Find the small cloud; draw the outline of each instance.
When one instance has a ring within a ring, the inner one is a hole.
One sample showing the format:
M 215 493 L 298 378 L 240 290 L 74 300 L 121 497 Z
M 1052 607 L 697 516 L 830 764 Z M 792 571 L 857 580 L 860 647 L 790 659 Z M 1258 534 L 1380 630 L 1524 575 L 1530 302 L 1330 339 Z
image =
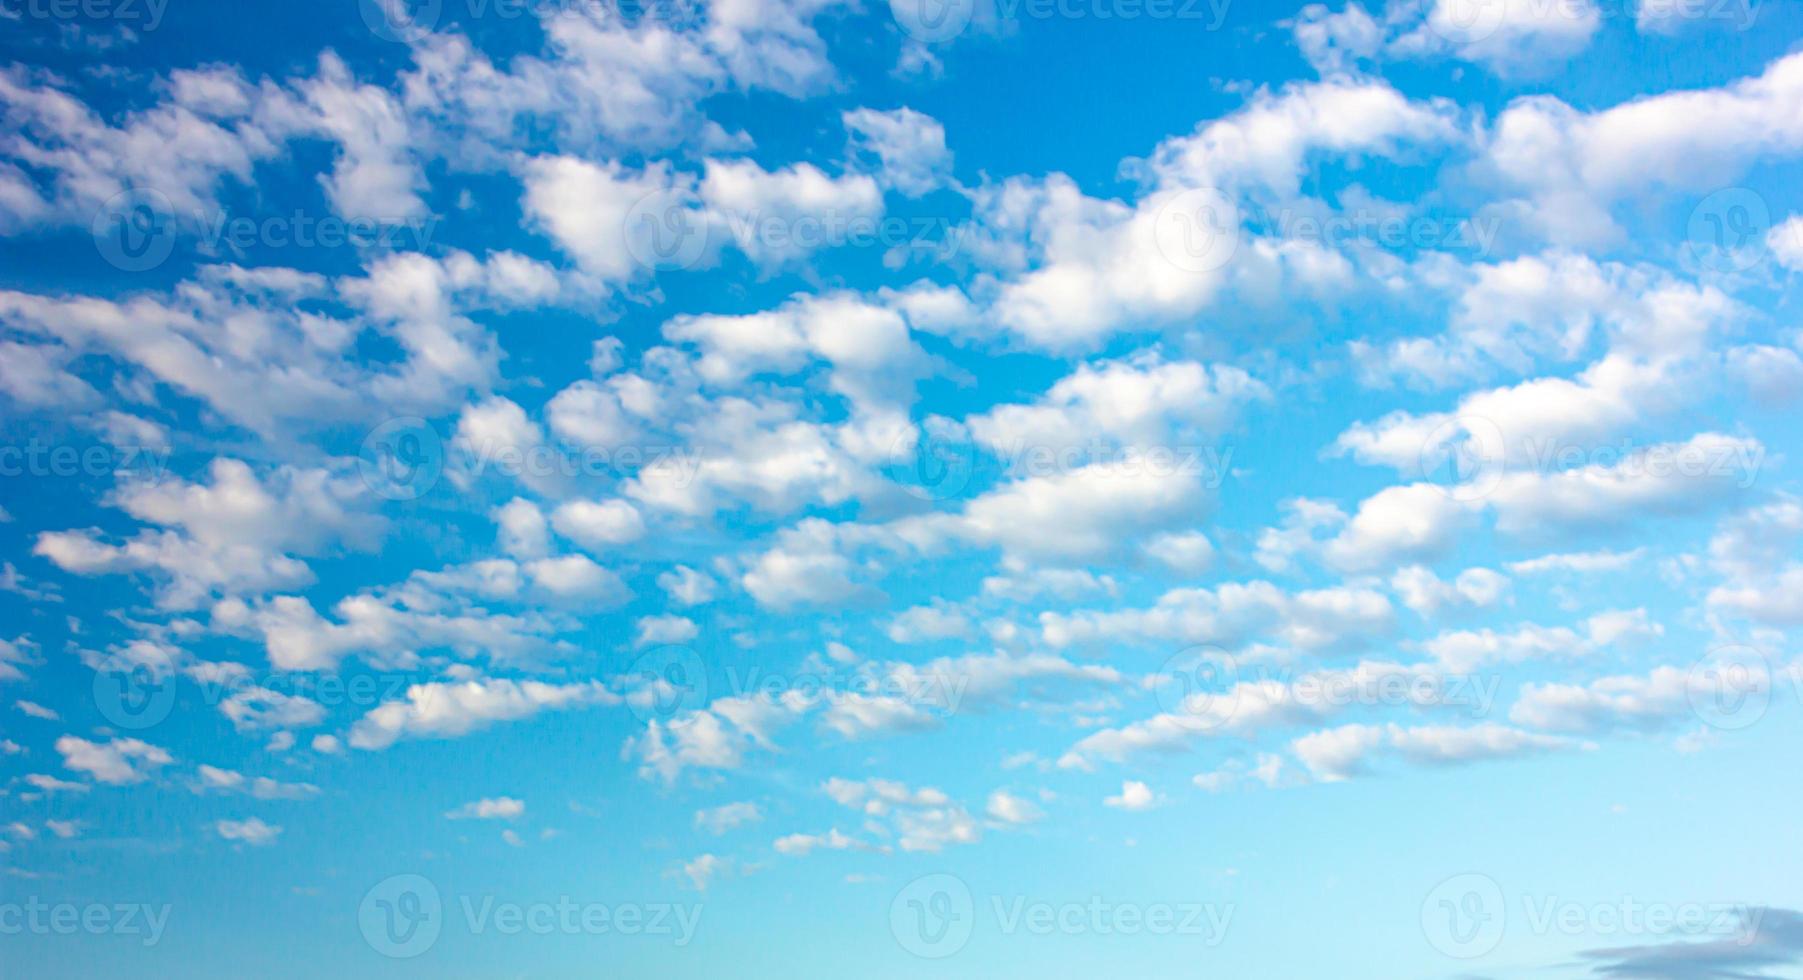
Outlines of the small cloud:
M 240 842 L 256 846 L 266 845 L 274 841 L 283 829 L 279 826 L 272 826 L 257 818 L 253 817 L 243 821 L 227 820 L 222 819 L 216 822 L 215 829 L 219 836 L 226 840 Z
M 1156 804 L 1157 800 L 1151 789 L 1143 782 L 1129 780 L 1124 781 L 1119 795 L 1107 797 L 1104 801 L 1105 805 L 1127 810 L 1142 810 L 1150 808 Z
M 495 798 L 486 798 L 468 803 L 444 814 L 449 819 L 515 819 L 524 814 L 525 804 L 521 800 L 504 796 Z

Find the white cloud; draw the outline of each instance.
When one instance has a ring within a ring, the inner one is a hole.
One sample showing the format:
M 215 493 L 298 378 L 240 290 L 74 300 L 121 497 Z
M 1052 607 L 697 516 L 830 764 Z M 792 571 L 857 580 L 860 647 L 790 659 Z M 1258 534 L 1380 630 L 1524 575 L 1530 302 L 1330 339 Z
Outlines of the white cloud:
M 480 819 L 485 820 L 494 819 L 513 820 L 523 815 L 526 808 L 524 802 L 516 798 L 502 796 L 493 798 L 485 798 L 464 804 L 446 813 L 446 819 Z
M 1103 802 L 1106 806 L 1129 810 L 1147 810 L 1156 804 L 1157 798 L 1151 789 L 1143 782 L 1129 780 L 1123 782 L 1120 793 L 1106 798 Z
M 282 827 L 268 824 L 259 818 L 253 817 L 244 820 L 220 819 L 214 825 L 215 832 L 223 839 L 261 847 L 271 843 L 282 833 Z
M 105 743 L 96 743 L 71 735 L 64 735 L 56 741 L 55 748 L 63 757 L 65 766 L 71 770 L 86 773 L 99 782 L 111 785 L 122 785 L 140 782 L 147 778 L 158 768 L 173 763 L 173 758 L 166 750 L 134 738 L 115 738 Z
M 369 711 L 352 726 L 348 740 L 352 747 L 367 750 L 385 749 L 401 738 L 455 738 L 499 722 L 525 719 L 543 710 L 564 710 L 583 706 L 618 704 L 619 698 L 596 681 L 560 685 L 534 681 L 485 679 L 459 682 L 430 682 L 409 686 L 404 700 L 387 702 Z

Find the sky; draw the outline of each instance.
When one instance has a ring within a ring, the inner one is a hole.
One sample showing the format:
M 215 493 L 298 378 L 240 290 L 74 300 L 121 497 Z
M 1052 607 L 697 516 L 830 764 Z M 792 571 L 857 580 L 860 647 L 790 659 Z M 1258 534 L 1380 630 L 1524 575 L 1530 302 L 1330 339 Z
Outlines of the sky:
M 1802 729 L 1803 399 L 1803 7 L 1759 0 L 868 0 L 323 0 L 0 0 L 0 977 L 1032 977 L 1655 978 L 1803 976 L 1803 864 L 1794 847 Z

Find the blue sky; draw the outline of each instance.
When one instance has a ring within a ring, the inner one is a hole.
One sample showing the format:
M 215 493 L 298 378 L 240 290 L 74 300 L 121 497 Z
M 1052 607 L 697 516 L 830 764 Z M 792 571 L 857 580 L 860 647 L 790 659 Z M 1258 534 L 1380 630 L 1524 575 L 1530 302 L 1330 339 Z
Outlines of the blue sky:
M 1611 977 L 1796 976 L 1803 965 L 1802 871 L 1786 846 L 1797 805 L 1803 505 L 1794 469 L 1803 349 L 1794 314 L 1803 259 L 1803 13 L 1757 0 L 1403 0 L 1301 7 L 1236 0 L 759 0 L 232 4 L 179 0 L 7 1 L 0 48 L 0 926 L 8 976 L 1098 976 Z

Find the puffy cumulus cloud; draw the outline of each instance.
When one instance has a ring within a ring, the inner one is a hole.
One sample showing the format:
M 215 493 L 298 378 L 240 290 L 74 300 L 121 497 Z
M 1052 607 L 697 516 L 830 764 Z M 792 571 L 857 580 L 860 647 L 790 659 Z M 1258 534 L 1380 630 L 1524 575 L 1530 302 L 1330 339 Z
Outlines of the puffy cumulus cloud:
M 1491 206 L 1498 215 L 1513 219 L 1547 240 L 1578 245 L 1608 244 L 1623 236 L 1611 213 L 1612 204 L 1663 190 L 1704 192 L 1719 188 L 1758 162 L 1794 155 L 1803 144 L 1803 125 L 1786 112 L 1803 83 L 1803 55 L 1792 54 L 1770 63 L 1763 73 L 1717 87 L 1648 95 L 1596 112 L 1584 112 L 1548 95 L 1516 100 L 1496 118 L 1484 149 L 1485 164 L 1508 186 L 1525 196 Z
M 1325 781 L 1337 781 L 1361 774 L 1380 757 L 1395 756 L 1413 764 L 1438 766 L 1455 765 L 1482 760 L 1507 758 L 1553 750 L 1583 747 L 1569 738 L 1533 733 L 1493 722 L 1464 727 L 1443 725 L 1406 727 L 1392 723 L 1384 726 L 1352 724 L 1310 733 L 1292 741 L 1292 750 L 1315 778 Z
M 742 801 L 696 811 L 694 825 L 718 836 L 740 826 L 759 821 L 763 818 L 763 809 L 754 802 Z
M 633 252 L 629 239 L 628 218 L 635 205 L 648 199 L 662 200 L 661 194 L 679 200 L 693 180 L 672 171 L 667 164 L 655 163 L 635 172 L 611 160 L 597 163 L 566 156 L 535 158 L 524 163 L 521 176 L 524 187 L 522 207 L 528 217 L 587 273 L 603 283 L 623 283 L 650 271 Z
M 1031 801 L 1002 790 L 996 790 L 990 794 L 985 807 L 985 813 L 991 820 L 1008 825 L 1022 825 L 1034 823 L 1044 819 L 1045 813 Z
M 1364 383 L 1382 387 L 1399 378 L 1416 387 L 1441 387 L 1501 370 L 1526 374 L 1542 361 L 1573 362 L 1606 339 L 1610 350 L 1575 377 L 1537 377 L 1513 386 L 1467 394 L 1452 415 L 1482 417 L 1506 428 L 1511 441 L 1550 437 L 1572 426 L 1568 439 L 1578 440 L 1643 417 L 1656 417 L 1705 391 L 1708 341 L 1731 332 L 1747 317 L 1748 309 L 1715 286 L 1690 284 L 1644 268 L 1605 264 L 1568 252 L 1551 252 L 1471 268 L 1468 281 L 1459 283 L 1450 328 L 1437 336 L 1400 339 L 1383 346 L 1356 340 L 1350 347 Z M 1396 414 L 1395 419 L 1425 420 L 1431 417 Z
M 1550 4 L 1537 0 L 1435 0 L 1423 24 L 1412 33 L 1398 38 L 1393 45 L 1398 51 L 1426 53 L 1444 49 L 1466 60 L 1479 62 L 1504 75 L 1546 68 L 1583 51 L 1601 25 L 1602 12 L 1593 0 L 1570 0 Z
M 709 160 L 697 191 L 714 231 L 755 262 L 768 267 L 796 261 L 820 249 L 846 243 L 849 235 L 862 228 L 874 228 L 883 211 L 883 193 L 874 179 L 858 173 L 832 177 L 810 164 L 798 163 L 772 173 L 747 160 Z
M 641 512 L 628 501 L 615 499 L 602 501 L 575 500 L 559 505 L 552 515 L 551 523 L 558 533 L 582 546 L 599 552 L 636 541 L 645 533 L 645 525 Z
M 684 142 L 725 146 L 736 142 L 700 112 L 701 100 L 718 92 L 766 90 L 797 98 L 830 85 L 835 75 L 813 22 L 838 5 L 830 0 L 732 0 L 699 5 L 697 23 L 682 25 L 660 17 L 629 17 L 613 6 L 570 6 L 547 11 L 541 20 L 546 49 L 515 56 L 507 67 L 499 67 L 463 35 L 447 32 L 429 34 L 412 45 L 414 69 L 402 75 L 401 86 L 408 113 L 447 143 L 446 152 L 479 159 L 506 156 L 523 127 L 546 134 L 552 142 L 573 153 L 665 148 Z
M 914 788 L 898 781 L 878 778 L 855 780 L 833 777 L 822 784 L 822 790 L 837 803 L 865 815 L 867 827 L 886 839 L 893 839 L 902 852 L 936 853 L 951 845 L 973 844 L 981 838 L 982 826 L 966 809 L 937 788 L 925 787 Z M 852 846 L 871 846 L 842 837 L 828 836 L 824 842 Z
M 1453 142 L 1462 138 L 1455 108 L 1448 102 L 1414 102 L 1381 80 L 1340 77 L 1317 82 L 1292 84 L 1276 92 L 1259 90 L 1243 109 L 1200 125 L 1193 134 L 1166 140 L 1158 146 L 1149 163 L 1166 187 L 1253 188 L 1286 200 L 1295 198 L 1313 155 L 1394 157 L 1408 154 L 1415 147 Z
M 1454 690 L 1455 679 L 1434 665 L 1363 661 L 1351 668 L 1319 670 L 1294 676 L 1231 679 L 1222 691 L 1185 691 L 1172 702 L 1160 702 L 1164 710 L 1148 718 L 1117 727 L 1102 728 L 1077 741 L 1056 761 L 1059 769 L 1090 770 L 1097 758 L 1119 763 L 1141 754 L 1180 752 L 1198 739 L 1227 735 L 1252 738 L 1267 730 L 1319 722 L 1358 705 L 1395 704 L 1486 712 L 1492 692 L 1477 688 Z
M 514 820 L 525 814 L 525 802 L 513 797 L 502 796 L 491 798 L 484 798 L 466 803 L 446 813 L 446 818 L 454 820 L 467 819 L 476 819 L 489 820 L 495 819 Z
M 1129 780 L 1123 782 L 1120 792 L 1104 799 L 1104 805 L 1125 810 L 1142 810 L 1149 809 L 1158 803 L 1159 798 L 1144 782 Z
M 1061 563 L 1103 559 L 1123 553 L 1140 535 L 1194 519 L 1207 497 L 1201 480 L 1193 475 L 1164 472 L 1130 460 L 1097 462 L 1066 471 L 1016 480 L 990 490 L 969 502 L 953 529 L 956 535 L 975 543 L 1000 547 L 1007 554 L 1027 560 Z
M 1348 571 L 1370 571 L 1393 567 L 1396 563 L 1437 559 L 1450 553 L 1461 531 L 1475 523 L 1478 508 L 1448 492 L 1445 487 L 1429 482 L 1389 487 L 1364 500 L 1337 535 L 1323 545 L 1322 556 L 1331 566 Z
M 1296 554 L 1318 553 L 1330 566 L 1347 571 L 1374 571 L 1446 556 L 1485 513 L 1494 513 L 1496 530 L 1518 538 L 1541 538 L 1560 533 L 1620 529 L 1652 517 L 1708 511 L 1746 494 L 1765 465 L 1766 447 L 1754 438 L 1704 432 L 1685 441 L 1634 445 L 1553 447 L 1536 468 L 1511 469 L 1492 435 L 1471 444 L 1484 463 L 1465 482 L 1454 485 L 1420 482 L 1389 487 L 1365 499 L 1331 539 L 1321 540 L 1315 530 L 1339 523 L 1329 518 L 1270 535 L 1272 550 L 1283 547 L 1282 561 Z M 1396 436 L 1420 425 L 1387 423 L 1357 434 L 1354 451 L 1371 460 L 1388 459 L 1400 468 L 1410 467 L 1404 449 L 1412 440 Z M 1437 435 L 1414 445 L 1429 447 L 1441 444 Z
M 1663 443 L 1636 449 L 1585 466 L 1548 473 L 1506 473 L 1488 499 L 1497 513 L 1497 528 L 1505 533 L 1530 534 L 1556 529 L 1622 525 L 1651 516 L 1699 511 L 1729 501 L 1745 493 L 1762 470 L 1766 448 L 1755 438 L 1704 432 L 1682 443 Z
M 1490 569 L 1474 568 L 1462 571 L 1451 581 L 1444 581 L 1426 566 L 1412 565 L 1400 569 L 1391 577 L 1390 584 L 1406 606 L 1425 618 L 1432 618 L 1446 611 L 1459 612 L 1488 608 L 1502 601 L 1508 593 L 1510 582 L 1507 577 Z
M 1724 520 L 1708 544 L 1709 563 L 1725 577 L 1725 581 L 1710 590 L 1707 600 L 1711 610 L 1742 617 L 1764 625 L 1783 627 L 1803 622 L 1803 565 L 1792 558 L 1797 540 L 1803 537 L 1803 504 L 1789 495 L 1779 495 L 1773 500 L 1744 509 Z
M 11 640 L 0 639 L 0 681 L 16 681 L 23 680 L 25 676 L 22 667 L 32 664 L 34 660 L 30 652 L 33 645 L 26 637 L 17 637 Z
M 281 268 L 247 269 L 235 266 L 203 266 L 195 278 L 164 294 L 142 293 L 120 298 L 44 295 L 0 290 L 0 322 L 30 337 L 52 340 L 78 355 L 104 355 L 126 370 L 213 411 L 231 423 L 268 437 L 367 419 L 375 412 L 397 415 L 441 411 L 493 382 L 499 355 L 492 336 L 457 310 L 485 302 L 486 291 L 467 289 L 427 301 L 441 266 L 428 258 L 394 256 L 372 260 L 366 275 L 342 278 L 333 294 L 322 275 Z
M 70 734 L 57 739 L 55 747 L 68 769 L 87 774 L 97 782 L 113 785 L 124 785 L 143 781 L 157 769 L 174 761 L 170 753 L 159 747 L 135 738 L 116 738 L 104 743 L 92 742 Z
M 755 695 L 737 695 L 714 700 L 707 708 L 689 711 L 666 720 L 652 718 L 642 733 L 628 739 L 621 752 L 624 758 L 640 760 L 640 774 L 646 778 L 657 777 L 669 785 L 686 769 L 729 770 L 739 768 L 747 751 L 753 748 L 773 749 L 772 733 L 793 721 L 796 709 L 804 706 L 792 699 L 787 701 Z
M 447 648 L 466 658 L 485 656 L 499 662 L 521 662 L 556 649 L 555 635 L 571 627 L 564 617 L 531 609 L 497 613 L 481 603 L 488 601 L 526 603 L 535 599 L 554 604 L 617 605 L 630 597 L 617 575 L 581 556 L 564 556 L 523 563 L 494 559 L 434 572 L 417 572 L 402 584 L 353 594 L 334 603 L 331 619 L 322 615 L 303 596 L 281 595 L 252 603 L 230 598 L 212 607 L 212 626 L 223 633 L 261 637 L 270 662 L 277 670 L 334 670 L 343 657 L 354 652 L 372 664 L 387 667 L 413 666 L 422 652 Z
M 916 643 L 969 637 L 973 630 L 973 625 L 967 616 L 955 608 L 940 604 L 909 608 L 897 614 L 886 629 L 889 638 L 898 643 Z
M 243 820 L 221 819 L 214 823 L 214 831 L 224 840 L 255 846 L 263 846 L 273 843 L 283 830 L 281 826 L 271 825 L 258 818 L 253 817 Z
M 367 490 L 359 480 L 325 471 L 280 467 L 261 478 L 243 461 L 220 457 L 209 466 L 210 483 L 190 483 L 177 478 L 123 483 L 107 501 L 140 521 L 167 529 L 142 531 L 118 544 L 106 542 L 95 529 L 40 532 L 33 551 L 70 573 L 85 575 L 150 572 L 159 580 L 159 604 L 176 609 L 191 609 L 217 595 L 254 594 L 310 584 L 314 578 L 304 562 L 287 553 L 322 554 L 339 545 L 362 549 L 372 545 L 385 523 L 364 509 L 369 505 Z
M 523 720 L 545 710 L 565 710 L 584 706 L 619 704 L 620 698 L 598 682 L 562 684 L 489 678 L 457 682 L 430 682 L 410 685 L 403 700 L 387 702 L 369 711 L 350 728 L 349 745 L 362 750 L 382 750 L 405 738 L 456 738 L 500 722 Z
M 1737 706 L 1741 712 L 1762 709 L 1778 678 L 1774 671 L 1757 657 L 1721 661 L 1722 669 L 1711 669 L 1709 659 L 1688 670 L 1672 666 L 1656 666 L 1645 674 L 1611 675 L 1583 684 L 1525 683 L 1509 712 L 1509 720 L 1520 725 L 1563 733 L 1589 733 L 1619 731 L 1657 731 L 1703 715 L 1712 706 Z
M 881 185 L 910 197 L 918 197 L 951 182 L 951 155 L 946 145 L 944 128 L 936 119 L 906 107 L 885 111 L 863 108 L 844 112 L 841 118 L 848 135 L 848 153 L 863 164 Z
M 325 715 L 324 706 L 307 697 L 282 692 L 259 686 L 250 686 L 234 692 L 220 702 L 219 709 L 240 732 L 313 727 L 321 722 Z
M 817 361 L 830 364 L 832 389 L 858 406 L 873 407 L 911 400 L 914 379 L 925 370 L 925 355 L 911 340 L 906 322 L 897 312 L 847 293 L 796 296 L 777 309 L 741 316 L 701 315 L 676 317 L 664 325 L 664 335 L 672 341 L 694 345 L 701 353 L 695 367 L 702 378 L 713 385 L 732 386 L 763 372 L 794 373 Z
M 184 217 L 211 209 L 224 182 L 249 182 L 255 163 L 274 155 L 279 147 L 276 135 L 253 118 L 258 91 L 233 68 L 175 72 L 168 80 L 168 98 L 110 125 L 53 77 L 16 66 L 0 74 L 0 107 L 4 108 L 9 133 L 0 153 L 51 173 L 51 187 L 38 187 L 19 168 L 6 168 L 8 193 L 0 197 L 0 226 L 19 226 L 58 218 L 86 223 L 100 204 L 132 187 L 156 187 Z
M 636 622 L 634 644 L 640 646 L 683 643 L 693 639 L 699 634 L 699 628 L 695 622 L 684 616 L 668 615 L 642 617 Z
M 1145 351 L 1126 359 L 1084 365 L 1056 383 L 1034 404 L 1005 404 L 965 420 L 975 441 L 1004 459 L 1031 466 L 1037 456 L 1059 463 L 1082 457 L 1094 447 L 1133 448 L 1145 453 L 1160 449 L 1169 455 L 1167 469 L 1200 468 L 1198 458 L 1205 441 L 1231 427 L 1247 404 L 1270 399 L 1268 387 L 1239 368 L 1186 361 L 1168 362 L 1156 351 Z
M 1514 664 L 1541 658 L 1571 658 L 1603 653 L 1614 647 L 1632 644 L 1663 635 L 1663 626 L 1651 620 L 1645 609 L 1601 611 L 1585 620 L 1581 630 L 1527 624 L 1510 631 L 1499 631 L 1489 628 L 1441 633 L 1422 642 L 1422 648 L 1450 671 L 1467 673 L 1487 664 Z
M 197 768 L 198 781 L 194 785 L 195 793 L 243 793 L 260 800 L 300 800 L 317 796 L 321 790 L 311 783 L 293 783 L 283 782 L 267 777 L 246 777 L 243 773 L 201 763 Z
M 1272 753 L 1258 753 L 1252 765 L 1237 759 L 1230 759 L 1218 769 L 1191 777 L 1193 785 L 1210 792 L 1220 792 L 1251 779 L 1269 788 L 1278 787 L 1285 779 L 1285 762 L 1283 757 Z
M 1288 593 L 1268 582 L 1227 583 L 1216 588 L 1179 588 L 1165 592 L 1150 608 L 1043 612 L 1039 619 L 1043 640 L 1055 646 L 1092 643 L 1124 637 L 1238 648 L 1261 636 L 1312 649 L 1323 649 L 1342 644 L 1358 645 L 1388 635 L 1394 628 L 1394 609 L 1381 591 L 1351 586 Z

